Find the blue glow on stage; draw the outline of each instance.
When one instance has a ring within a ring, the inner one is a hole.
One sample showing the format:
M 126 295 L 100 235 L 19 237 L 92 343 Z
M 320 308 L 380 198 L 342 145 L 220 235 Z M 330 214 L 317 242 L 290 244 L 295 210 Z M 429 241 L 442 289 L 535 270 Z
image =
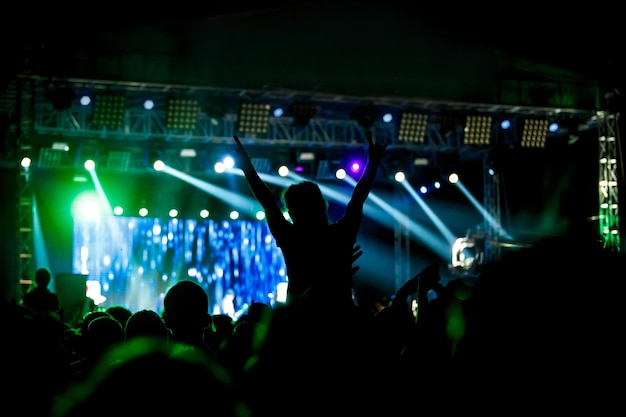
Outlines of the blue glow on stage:
M 74 218 L 73 251 L 73 273 L 86 275 L 88 288 L 91 283 L 101 291 L 100 306 L 123 305 L 134 311 L 141 309 L 150 309 L 162 312 L 162 301 L 166 290 L 179 280 L 192 280 L 201 285 L 208 295 L 212 313 L 218 308 L 227 289 L 234 289 L 236 296 L 235 305 L 240 309 L 254 302 L 275 303 L 279 284 L 287 281 L 282 253 L 277 247 L 265 222 L 241 220 L 234 221 L 224 220 L 164 219 L 107 216 L 94 219 Z

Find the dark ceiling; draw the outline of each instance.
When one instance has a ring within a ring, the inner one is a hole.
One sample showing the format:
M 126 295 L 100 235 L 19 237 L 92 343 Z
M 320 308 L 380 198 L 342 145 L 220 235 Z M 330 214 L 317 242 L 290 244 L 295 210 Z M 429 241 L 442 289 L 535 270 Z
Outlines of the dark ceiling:
M 609 89 L 622 87 L 622 80 L 618 77 L 623 71 L 622 48 L 618 46 L 621 23 L 618 13 L 610 8 L 568 4 L 566 8 L 553 6 L 544 2 L 511 4 L 501 7 L 471 2 L 466 5 L 452 5 L 447 2 L 434 2 L 428 5 L 390 0 L 384 2 L 385 6 L 399 7 L 407 16 L 413 16 L 417 25 L 428 25 L 440 31 L 465 40 L 472 38 L 530 59 L 535 59 L 593 76 Z M 155 5 L 131 8 L 124 4 L 102 3 L 87 7 L 62 5 L 56 2 L 40 3 L 33 8 L 32 3 L 22 2 L 13 3 L 10 12 L 4 12 L 0 26 L 3 52 L 3 79 L 10 78 L 21 69 L 21 59 L 25 49 L 52 48 L 61 45 L 71 48 L 71 44 L 89 41 L 89 35 L 100 31 L 123 30 L 148 24 L 155 25 L 201 17 L 212 17 L 239 14 L 249 15 L 275 9 L 295 9 L 299 7 L 313 7 L 319 10 L 336 8 L 340 5 L 354 8 L 355 21 L 358 21 L 360 9 L 380 2 L 338 0 L 304 1 L 298 0 L 286 1 L 270 1 L 193 2 L 177 1 L 176 7 Z M 350 22 L 345 27 L 345 34 L 350 33 Z

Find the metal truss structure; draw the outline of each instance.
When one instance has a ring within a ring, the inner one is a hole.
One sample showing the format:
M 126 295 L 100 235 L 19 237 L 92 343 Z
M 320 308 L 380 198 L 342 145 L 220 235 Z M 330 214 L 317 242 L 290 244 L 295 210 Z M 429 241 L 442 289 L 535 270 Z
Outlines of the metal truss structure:
M 615 114 L 606 112 L 599 112 L 598 117 L 599 170 L 599 216 L 598 214 L 600 233 L 604 247 L 617 251 L 621 250 L 619 223 L 618 184 L 618 149 L 620 141 L 618 125 L 619 114 Z
M 366 148 L 367 144 L 363 123 L 351 117 L 357 107 L 385 109 L 395 112 L 427 112 L 430 118 L 422 140 L 407 142 L 398 139 L 397 124 L 374 121 L 371 126 L 375 140 L 387 141 L 391 152 L 435 160 L 438 153 L 455 153 L 464 158 L 484 158 L 485 172 L 490 164 L 489 149 L 493 144 L 514 146 L 518 139 L 516 134 L 506 136 L 499 133 L 496 121 L 503 117 L 552 117 L 558 114 L 587 119 L 589 112 L 573 109 L 531 108 L 464 103 L 447 103 L 399 98 L 350 97 L 327 94 L 287 91 L 242 91 L 201 87 L 121 83 L 93 80 L 52 80 L 24 75 L 19 77 L 0 100 L 0 104 L 8 111 L 13 122 L 10 134 L 15 144 L 15 151 L 4 153 L 3 166 L 17 166 L 22 157 L 29 156 L 35 165 L 42 164 L 52 168 L 79 168 L 86 154 L 100 158 L 99 169 L 103 171 L 147 172 L 152 168 L 146 164 L 150 155 L 157 154 L 167 159 L 169 165 L 195 176 L 206 176 L 209 153 L 224 149 L 225 144 L 232 144 L 232 136 L 236 134 L 249 145 L 273 152 L 278 148 L 294 148 L 321 151 Z M 91 122 L 91 107 L 72 102 L 66 109 L 54 106 L 49 97 L 50 87 L 62 85 L 80 94 L 106 91 L 126 94 L 126 107 L 123 125 L 113 130 L 100 127 Z M 270 117 L 266 132 L 254 134 L 238 131 L 238 104 L 247 101 L 266 102 L 272 106 L 288 105 L 297 101 L 316 103 L 321 110 L 304 125 L 295 125 L 293 117 Z M 27 171 L 20 170 L 18 190 L 18 278 L 33 276 L 32 254 L 33 246 L 32 225 L 33 195 Z M 161 105 L 170 96 L 200 98 L 204 104 L 193 129 L 182 131 L 167 128 L 165 105 L 148 111 L 140 105 L 148 96 Z M 487 114 L 493 116 L 492 143 L 482 146 L 464 145 L 463 138 L 465 118 L 468 114 Z M 486 224 L 488 232 L 497 234 L 500 220 L 500 186 L 496 177 L 485 174 L 484 207 L 497 224 Z M 610 186 L 600 196 L 601 214 L 608 231 L 617 228 L 616 189 Z M 608 116 L 601 120 L 601 151 L 608 161 L 614 161 L 616 127 L 614 119 Z M 405 231 L 398 229 L 396 233 L 396 253 L 403 259 L 396 272 L 398 276 L 406 277 L 407 248 L 409 243 Z M 600 174 L 611 185 L 615 179 L 614 163 L 604 163 Z M 60 154 L 51 147 L 54 142 L 66 143 L 72 151 Z M 181 155 L 181 149 L 193 149 L 197 157 L 190 159 Z M 609 246 L 618 246 L 619 234 L 610 234 Z M 318 166 L 318 179 L 329 174 Z M 495 251 L 487 254 L 490 259 L 498 258 Z

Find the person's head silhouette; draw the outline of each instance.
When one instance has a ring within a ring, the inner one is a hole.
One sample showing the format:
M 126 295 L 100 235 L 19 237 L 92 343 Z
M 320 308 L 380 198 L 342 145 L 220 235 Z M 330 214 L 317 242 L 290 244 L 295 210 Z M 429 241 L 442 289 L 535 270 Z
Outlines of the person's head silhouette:
M 37 286 L 37 287 L 42 288 L 47 288 L 49 285 L 51 281 L 52 276 L 50 270 L 46 268 L 40 268 L 36 270 L 34 279 Z
M 311 225 L 328 224 L 327 209 L 328 211 L 328 201 L 324 198 L 319 186 L 315 183 L 311 181 L 304 181 L 299 183 L 291 185 L 284 190 L 283 195 L 283 200 L 291 218 L 294 224 L 306 224 Z

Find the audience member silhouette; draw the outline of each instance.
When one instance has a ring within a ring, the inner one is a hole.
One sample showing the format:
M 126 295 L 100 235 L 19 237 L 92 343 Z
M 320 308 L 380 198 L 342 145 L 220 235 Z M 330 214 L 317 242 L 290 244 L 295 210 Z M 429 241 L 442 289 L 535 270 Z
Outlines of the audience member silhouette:
M 143 337 L 154 338 L 162 341 L 167 342 L 169 338 L 169 331 L 163 319 L 154 310 L 144 309 L 132 314 L 126 322 L 125 331 L 125 341 L 137 337 Z
M 59 307 L 60 307 L 58 295 L 50 290 L 49 288 L 52 278 L 51 271 L 47 268 L 43 267 L 36 270 L 34 278 L 36 287 L 27 292 L 23 297 L 23 304 L 37 312 L 49 314 L 61 319 Z
M 51 417 L 106 417 L 122 414 L 156 416 L 179 416 L 206 415 L 230 417 L 252 417 L 243 400 L 238 397 L 232 379 L 227 371 L 198 347 L 180 343 L 164 344 L 153 338 L 135 337 L 113 347 L 97 365 L 90 376 L 79 386 L 74 386 L 58 397 Z
M 14 302 L 2 301 L 0 307 L 0 324 L 3 335 L 1 362 L 3 386 L 0 392 L 0 401 L 3 406 L 3 415 L 21 415 L 37 417 L 48 417 L 54 397 L 62 393 L 69 382 L 69 365 L 72 357 L 64 345 L 64 325 L 56 318 L 47 314 L 41 314 L 24 305 Z
M 119 409 L 154 414 L 188 414 L 201 408 L 218 415 L 245 417 L 270 414 L 278 416 L 335 412 L 367 415 L 383 413 L 398 415 L 415 412 L 445 414 L 478 412 L 490 414 L 531 413 L 539 409 L 554 413 L 590 412 L 607 415 L 621 406 L 621 386 L 615 382 L 624 369 L 620 329 L 624 322 L 623 295 L 615 289 L 626 260 L 624 254 L 603 248 L 599 242 L 571 234 L 538 242 L 532 247 L 506 252 L 499 261 L 485 265 L 476 280 L 452 279 L 444 285 L 436 262 L 426 267 L 398 289 L 390 304 L 376 313 L 356 307 L 344 311 L 338 304 L 326 305 L 308 297 L 275 309 L 254 302 L 214 352 L 204 341 L 206 327 L 211 323 L 206 292 L 193 281 L 180 281 L 165 294 L 163 319 L 151 310 L 131 314 L 123 331 L 120 323 L 104 310 L 86 314 L 79 330 L 85 345 L 79 363 L 70 363 L 63 345 L 64 327 L 51 316 L 38 314 L 27 305 L 5 304 L 0 315 L 6 333 L 10 338 L 4 358 L 10 387 L 2 393 L 5 403 L 17 403 L 24 414 L 36 416 L 73 417 L 80 415 L 109 415 Z M 167 401 L 155 401 L 154 393 L 163 391 L 163 382 L 167 387 Z M 414 315 L 407 301 L 417 295 L 418 313 Z M 169 327 L 173 338 L 163 344 L 158 338 Z
M 362 220 L 363 207 L 376 177 L 377 170 L 385 153 L 386 145 L 373 142 L 371 131 L 366 129 L 368 144 L 368 162 L 363 174 L 354 189 L 343 215 L 338 221 L 331 223 L 328 216 L 328 203 L 325 199 L 319 186 L 311 181 L 304 181 L 291 185 L 284 190 L 282 198 L 291 220 L 285 218 L 279 203 L 275 198 L 273 192 L 261 178 L 253 165 L 250 157 L 238 137 L 233 136 L 237 145 L 234 151 L 238 165 L 242 170 L 254 195 L 265 210 L 267 224 L 284 256 L 288 277 L 287 304 L 305 295 L 323 297 L 327 303 L 331 301 L 345 305 L 352 304 L 352 264 L 354 249 Z
M 128 307 L 121 305 L 114 305 L 106 308 L 105 312 L 109 313 L 112 317 L 119 321 L 123 329 L 125 328 L 127 321 L 133 313 Z
M 90 374 L 94 367 L 111 348 L 124 340 L 124 331 L 121 324 L 109 314 L 105 312 L 100 312 L 104 314 L 97 315 L 92 313 L 87 325 L 83 327 L 81 336 L 83 353 L 81 358 L 71 363 L 71 375 L 73 383 L 79 383 L 85 380 Z
M 196 283 L 188 280 L 185 280 L 176 282 L 166 293 L 164 299 L 164 305 L 163 318 L 166 325 L 170 332 L 170 338 L 172 342 L 183 343 L 198 347 L 211 356 L 215 355 L 214 351 L 205 339 L 206 328 L 211 325 L 211 316 L 208 311 L 209 305 L 208 296 L 202 287 Z

